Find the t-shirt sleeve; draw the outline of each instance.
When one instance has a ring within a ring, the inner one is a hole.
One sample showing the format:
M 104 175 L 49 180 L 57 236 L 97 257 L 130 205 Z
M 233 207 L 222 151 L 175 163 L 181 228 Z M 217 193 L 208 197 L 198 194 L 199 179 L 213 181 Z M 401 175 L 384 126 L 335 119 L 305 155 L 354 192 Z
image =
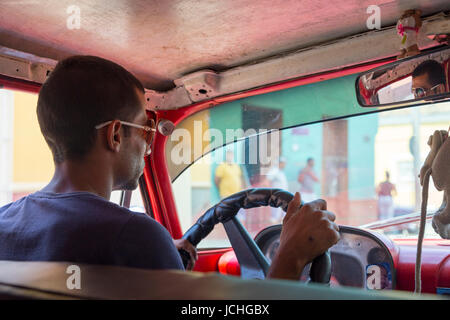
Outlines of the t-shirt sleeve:
M 117 239 L 113 249 L 113 255 L 116 264 L 131 267 L 150 269 L 172 269 L 185 270 L 181 258 L 168 231 L 160 224 L 154 220 L 146 216 L 133 213 L 133 215 L 123 228 Z

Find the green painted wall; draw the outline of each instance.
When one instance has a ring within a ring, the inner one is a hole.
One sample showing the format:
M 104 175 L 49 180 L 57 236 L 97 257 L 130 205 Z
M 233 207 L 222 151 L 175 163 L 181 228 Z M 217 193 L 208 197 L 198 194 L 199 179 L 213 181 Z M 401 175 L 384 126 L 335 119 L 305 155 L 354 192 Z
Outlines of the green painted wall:
M 210 127 L 221 130 L 225 136 L 226 129 L 234 129 L 241 128 L 243 124 L 242 105 L 282 110 L 283 127 L 290 127 L 303 123 L 309 123 L 336 117 L 343 114 L 355 114 L 370 111 L 359 106 L 355 96 L 355 84 L 356 75 L 344 77 L 270 93 L 246 98 L 231 102 L 209 110 L 210 114 Z M 349 199 L 361 199 L 373 197 L 374 175 L 374 143 L 373 138 L 378 126 L 377 115 L 362 118 L 348 118 L 348 146 L 349 182 Z M 289 180 L 295 181 L 299 171 L 305 164 L 308 157 L 315 158 L 317 175 L 321 176 L 322 152 L 322 131 L 324 126 L 320 123 L 304 126 L 304 130 L 292 129 L 286 129 L 281 132 L 283 138 L 282 155 L 287 159 L 287 165 L 285 171 Z M 242 154 L 238 151 L 235 159 L 242 159 Z M 320 186 L 317 186 L 317 194 L 321 193 Z M 213 174 L 216 167 L 214 164 L 211 168 Z M 364 175 L 364 179 L 359 179 L 360 175 Z
M 348 150 L 348 167 L 351 169 L 348 171 L 349 195 L 349 200 L 358 200 L 371 198 L 375 198 L 374 190 L 375 182 L 375 138 L 378 128 L 378 114 L 365 115 L 367 116 L 350 118 L 348 121 L 348 145 L 351 146 Z

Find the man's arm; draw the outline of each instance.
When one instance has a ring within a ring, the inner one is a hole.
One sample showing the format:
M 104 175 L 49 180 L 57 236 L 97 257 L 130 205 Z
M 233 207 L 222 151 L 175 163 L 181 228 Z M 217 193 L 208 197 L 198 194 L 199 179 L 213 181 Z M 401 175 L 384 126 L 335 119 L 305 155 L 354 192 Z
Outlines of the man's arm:
M 303 183 L 304 177 L 304 170 L 301 170 L 299 173 L 298 177 L 298 181 L 299 183 Z
M 397 191 L 395 186 L 393 183 L 392 188 L 392 196 L 397 196 Z
M 339 228 L 334 222 L 335 218 L 334 214 L 326 210 L 326 201 L 319 199 L 306 204 L 299 208 L 301 201 L 300 195 L 297 191 L 292 201 L 289 204 L 285 218 L 283 220 L 283 225 L 280 237 L 280 246 L 269 270 L 268 274 L 268 278 L 274 278 L 298 280 L 305 266 L 318 256 L 324 252 L 339 241 Z

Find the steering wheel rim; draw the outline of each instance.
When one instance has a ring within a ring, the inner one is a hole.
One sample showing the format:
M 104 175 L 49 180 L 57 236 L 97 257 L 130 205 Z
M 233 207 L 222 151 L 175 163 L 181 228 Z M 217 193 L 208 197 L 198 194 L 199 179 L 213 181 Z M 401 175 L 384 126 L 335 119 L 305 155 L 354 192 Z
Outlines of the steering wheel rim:
M 259 207 L 263 206 L 280 207 L 286 212 L 289 202 L 293 199 L 294 195 L 287 191 L 281 189 L 269 188 L 254 188 L 241 191 L 223 199 L 204 213 L 191 228 L 182 236 L 195 246 L 211 232 L 216 224 L 223 223 L 229 239 L 235 252 L 237 258 L 241 266 L 241 276 L 244 278 L 265 278 L 270 265 L 253 239 L 235 216 L 239 210 Z M 331 261 L 328 251 L 313 260 L 310 271 L 310 276 L 311 282 L 316 282 L 325 284 L 329 284 L 331 276 Z M 190 256 L 186 252 L 180 251 L 185 267 Z

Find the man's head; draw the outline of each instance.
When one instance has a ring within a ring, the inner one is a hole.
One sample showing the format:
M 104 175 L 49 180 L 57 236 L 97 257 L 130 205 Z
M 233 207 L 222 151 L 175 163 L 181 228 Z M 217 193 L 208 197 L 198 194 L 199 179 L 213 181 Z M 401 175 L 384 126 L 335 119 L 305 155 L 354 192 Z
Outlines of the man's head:
M 307 164 L 310 168 L 314 167 L 314 159 L 310 157 L 310 158 L 307 159 Z
M 426 60 L 416 67 L 412 74 L 412 91 L 416 98 L 421 98 L 434 95 L 445 93 L 446 89 L 445 88 L 445 73 L 443 68 L 440 63 L 434 60 Z
M 141 83 L 130 73 L 122 67 L 110 61 L 92 56 L 74 56 L 59 62 L 46 81 L 42 86 L 39 95 L 37 109 L 38 119 L 41 131 L 53 154 L 54 161 L 56 166 L 67 161 L 83 163 L 89 155 L 95 154 L 100 157 L 103 165 L 108 165 L 112 168 L 114 181 L 113 189 L 136 189 L 138 179 L 142 172 L 144 165 L 144 155 L 147 150 L 147 146 L 141 129 L 123 125 L 120 120 L 145 126 L 148 120 L 145 112 L 144 95 L 144 89 Z M 99 130 L 95 128 L 98 124 L 113 121 Z

